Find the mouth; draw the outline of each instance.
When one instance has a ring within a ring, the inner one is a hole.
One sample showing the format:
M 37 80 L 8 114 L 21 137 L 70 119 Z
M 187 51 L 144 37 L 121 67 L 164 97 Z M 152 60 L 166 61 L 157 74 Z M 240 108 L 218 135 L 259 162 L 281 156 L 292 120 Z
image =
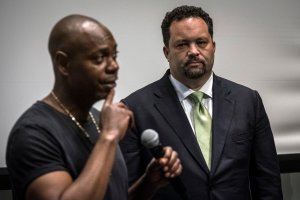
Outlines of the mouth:
M 111 89 L 115 87 L 116 87 L 116 81 L 109 81 L 111 82 L 100 83 L 103 87 L 104 88 Z
M 105 87 L 112 88 L 116 87 L 116 82 L 110 82 L 112 83 L 108 83 L 104 84 Z
M 187 62 L 186 65 L 187 66 L 194 68 L 201 67 L 199 66 L 204 66 L 204 63 L 200 61 L 190 61 L 192 62 Z
M 100 90 L 109 91 L 114 88 L 115 88 L 117 84 L 116 83 L 116 79 L 112 79 L 114 80 L 103 81 L 99 81 L 98 83 L 100 88 Z

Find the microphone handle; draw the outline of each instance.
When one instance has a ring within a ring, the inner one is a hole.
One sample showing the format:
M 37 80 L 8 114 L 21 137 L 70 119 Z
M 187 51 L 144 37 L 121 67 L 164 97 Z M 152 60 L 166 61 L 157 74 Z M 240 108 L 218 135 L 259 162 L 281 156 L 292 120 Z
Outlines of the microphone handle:
M 164 156 L 164 152 L 165 153 L 162 146 L 160 144 L 152 148 L 150 148 L 150 150 L 152 154 L 155 158 L 156 159 L 158 159 Z

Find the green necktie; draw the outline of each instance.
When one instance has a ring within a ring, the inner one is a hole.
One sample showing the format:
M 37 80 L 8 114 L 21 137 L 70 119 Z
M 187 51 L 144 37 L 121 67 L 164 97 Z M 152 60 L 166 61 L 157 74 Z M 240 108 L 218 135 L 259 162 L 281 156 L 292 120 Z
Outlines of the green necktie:
M 211 130 L 212 120 L 210 115 L 206 108 L 204 107 L 202 103 L 203 93 L 199 91 L 195 92 L 190 95 L 191 98 L 194 103 L 193 108 L 193 122 L 197 140 L 200 147 L 205 160 L 208 167 L 210 170 L 211 164 Z

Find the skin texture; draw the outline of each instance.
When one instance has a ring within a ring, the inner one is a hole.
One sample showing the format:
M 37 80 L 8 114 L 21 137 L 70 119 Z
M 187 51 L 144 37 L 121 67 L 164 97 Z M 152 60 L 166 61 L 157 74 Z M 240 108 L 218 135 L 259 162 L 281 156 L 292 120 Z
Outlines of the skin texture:
M 103 25 L 91 18 L 79 15 L 72 15 L 64 18 L 55 25 L 50 35 L 49 42 L 49 50 L 53 64 L 55 80 L 53 91 L 60 100 L 80 123 L 88 119 L 88 113 L 95 102 L 104 99 L 104 103 L 101 112 L 99 126 L 101 129 L 101 134 L 88 159 L 83 170 L 77 178 L 73 181 L 68 171 L 56 171 L 48 173 L 38 177 L 29 184 L 26 193 L 26 199 L 35 200 L 35 199 L 44 200 L 87 199 L 91 200 L 95 199 L 99 200 L 104 198 L 116 152 L 116 148 L 119 142 L 123 137 L 128 127 L 133 126 L 134 118 L 132 112 L 122 103 L 113 103 L 114 91 L 118 77 L 119 66 L 117 62 L 117 44 L 111 32 Z M 147 199 L 151 197 L 157 189 L 164 186 L 169 183 L 169 178 L 177 176 L 181 173 L 182 168 L 176 152 L 170 147 L 165 147 L 165 156 L 156 161 L 151 161 L 146 172 L 129 191 L 129 199 Z M 58 105 L 50 93 L 43 101 L 62 113 L 66 114 L 64 110 Z
M 174 77 L 176 79 L 184 84 L 188 87 L 195 90 L 199 89 L 208 79 L 211 75 L 214 62 L 215 44 L 210 34 L 209 34 L 207 25 L 202 18 L 198 18 L 191 17 L 176 21 L 172 21 L 170 28 L 170 37 L 168 45 L 164 47 L 163 51 L 169 63 L 171 73 Z

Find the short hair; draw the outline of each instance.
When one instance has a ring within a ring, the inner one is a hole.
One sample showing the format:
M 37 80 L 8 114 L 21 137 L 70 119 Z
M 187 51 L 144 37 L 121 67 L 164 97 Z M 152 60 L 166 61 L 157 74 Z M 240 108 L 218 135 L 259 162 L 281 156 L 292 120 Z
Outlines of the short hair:
M 168 46 L 170 37 L 170 27 L 173 21 L 180 21 L 180 20 L 192 17 L 201 18 L 204 20 L 208 27 L 209 34 L 210 34 L 213 39 L 213 21 L 212 19 L 207 12 L 205 12 L 201 7 L 182 5 L 184 6 L 177 7 L 171 11 L 166 13 L 161 25 L 163 40 L 165 46 Z
M 80 33 L 80 28 L 83 23 L 87 21 L 93 22 L 101 27 L 106 28 L 100 22 L 93 18 L 86 16 L 78 14 L 71 14 L 59 20 L 54 26 L 51 31 L 48 42 L 48 49 L 52 59 L 54 58 L 55 54 L 56 51 L 60 50 L 64 51 L 70 55 L 76 51 L 76 45 L 78 45 L 78 33 Z

